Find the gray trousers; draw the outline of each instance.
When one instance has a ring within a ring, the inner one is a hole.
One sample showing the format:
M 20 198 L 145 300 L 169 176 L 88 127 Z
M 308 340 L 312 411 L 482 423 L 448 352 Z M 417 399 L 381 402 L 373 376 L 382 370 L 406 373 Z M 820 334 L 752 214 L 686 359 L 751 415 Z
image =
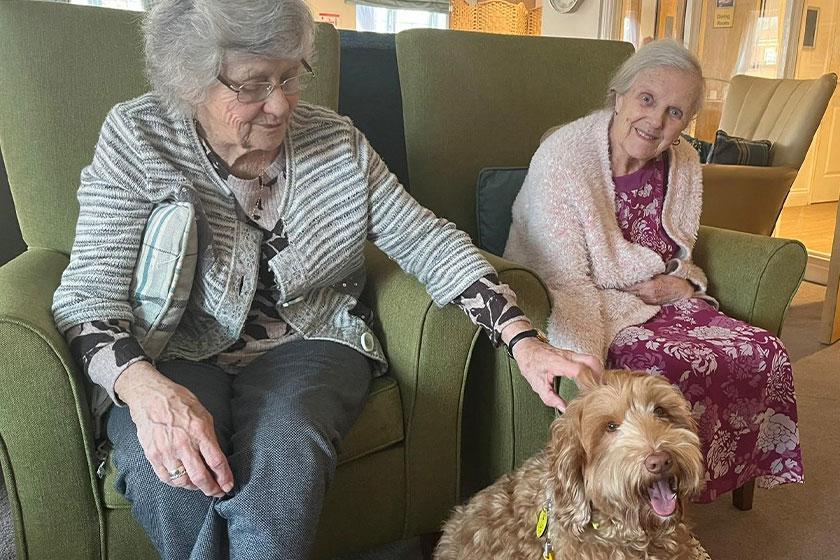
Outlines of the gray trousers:
M 211 364 L 178 360 L 157 364 L 163 374 L 192 391 L 214 418 L 216 434 L 233 471 L 235 486 L 229 495 L 220 499 L 205 496 L 200 491 L 169 487 L 158 480 L 143 452 L 127 407 L 113 407 L 107 421 L 108 436 L 114 447 L 114 460 L 118 473 L 116 488 L 132 503 L 132 511 L 164 560 L 284 559 L 307 560 L 312 548 L 325 491 L 335 471 L 339 444 L 362 410 L 371 382 L 371 368 L 367 358 L 351 348 L 329 341 L 297 341 L 278 346 L 247 366 L 234 376 Z

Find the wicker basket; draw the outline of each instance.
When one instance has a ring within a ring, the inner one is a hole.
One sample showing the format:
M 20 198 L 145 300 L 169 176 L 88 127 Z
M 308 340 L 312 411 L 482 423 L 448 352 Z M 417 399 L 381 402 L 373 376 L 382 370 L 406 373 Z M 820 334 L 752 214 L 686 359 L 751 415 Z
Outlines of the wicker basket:
M 479 31 L 506 34 L 525 35 L 541 35 L 541 27 L 542 11 L 541 6 L 531 10 L 526 8 L 524 2 L 514 3 L 503 0 L 488 0 L 480 1 L 473 5 L 465 0 L 451 0 L 450 29 Z
M 526 29 L 526 34 L 529 35 L 537 36 L 541 35 L 542 7 L 537 7 L 528 11 Z

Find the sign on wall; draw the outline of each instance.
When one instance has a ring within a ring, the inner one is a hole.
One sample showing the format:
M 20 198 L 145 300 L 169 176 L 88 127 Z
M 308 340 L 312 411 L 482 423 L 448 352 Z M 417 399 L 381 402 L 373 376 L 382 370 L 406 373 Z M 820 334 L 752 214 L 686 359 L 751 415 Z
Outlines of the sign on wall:
M 713 26 L 715 28 L 729 28 L 733 27 L 734 19 L 734 0 L 714 0 L 716 1 Z
M 333 12 L 318 12 L 317 15 L 316 20 L 322 22 L 331 23 L 334 27 L 338 27 L 340 22 L 340 14 Z

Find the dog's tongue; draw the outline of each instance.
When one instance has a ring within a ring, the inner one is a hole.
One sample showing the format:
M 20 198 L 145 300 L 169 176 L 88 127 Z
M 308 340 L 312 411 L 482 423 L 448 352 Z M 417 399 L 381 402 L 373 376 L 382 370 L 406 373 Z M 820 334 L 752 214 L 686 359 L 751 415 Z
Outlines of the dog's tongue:
M 670 488 L 667 479 L 660 479 L 653 484 L 649 489 L 649 495 L 652 508 L 660 517 L 667 517 L 671 515 L 675 512 L 677 502 L 675 493 Z

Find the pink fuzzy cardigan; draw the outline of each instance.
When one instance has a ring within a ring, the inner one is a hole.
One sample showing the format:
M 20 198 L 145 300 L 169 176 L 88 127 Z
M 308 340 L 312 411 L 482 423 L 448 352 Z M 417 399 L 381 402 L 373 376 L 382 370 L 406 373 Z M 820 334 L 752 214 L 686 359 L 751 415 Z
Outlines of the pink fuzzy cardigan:
M 704 272 L 691 262 L 691 252 L 696 239 L 702 202 L 701 169 L 696 151 L 685 142 L 669 148 L 668 186 L 663 211 L 663 227 L 680 248 L 676 257 L 665 264 L 655 251 L 625 240 L 615 217 L 614 187 L 609 156 L 608 131 L 612 115 L 611 111 L 598 111 L 560 128 L 545 139 L 532 159 L 527 177 L 513 207 L 513 219 L 504 257 L 532 267 L 545 282 L 550 292 L 552 308 L 547 327 L 548 338 L 556 346 L 605 358 L 610 344 L 618 332 L 628 326 L 644 323 L 658 312 L 659 307 L 645 304 L 642 300 L 622 289 L 662 273 L 669 273 L 688 280 L 698 287 L 697 296 L 705 297 L 707 282 Z

